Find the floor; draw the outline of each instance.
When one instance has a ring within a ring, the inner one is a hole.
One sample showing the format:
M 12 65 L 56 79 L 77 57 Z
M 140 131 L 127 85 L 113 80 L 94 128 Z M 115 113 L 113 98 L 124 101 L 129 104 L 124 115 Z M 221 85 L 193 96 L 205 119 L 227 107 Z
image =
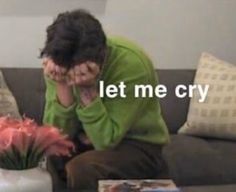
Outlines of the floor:
M 188 187 L 184 187 L 182 188 L 182 192 L 236 192 L 236 184 L 232 185 L 227 185 L 211 186 L 199 186 L 193 187 L 195 186 Z

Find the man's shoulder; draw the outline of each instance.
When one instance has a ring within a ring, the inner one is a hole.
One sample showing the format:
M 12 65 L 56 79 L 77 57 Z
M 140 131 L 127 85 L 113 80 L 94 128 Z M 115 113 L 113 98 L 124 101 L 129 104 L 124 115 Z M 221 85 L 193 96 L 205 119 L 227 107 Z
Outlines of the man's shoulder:
M 127 51 L 132 52 L 138 54 L 142 54 L 140 55 L 144 54 L 144 50 L 135 42 L 124 37 L 120 36 L 109 36 L 107 42 L 108 40 L 108 46 L 119 49 L 123 51 Z
M 112 82 L 112 81 L 125 80 L 126 78 L 131 79 L 131 78 L 139 80 L 146 79 L 146 77 L 152 78 L 153 74 L 154 68 L 150 59 L 149 58 L 142 49 L 138 45 L 127 39 L 122 37 L 110 37 L 112 38 L 108 38 L 108 44 L 110 51 L 107 62 L 106 63 L 104 67 L 103 75 L 104 79 L 110 79 L 108 80 Z
M 119 58 L 119 60 L 127 60 L 136 61 L 138 60 L 144 62 L 151 62 L 150 58 L 147 55 L 143 49 L 143 48 L 133 41 L 123 37 L 119 36 L 110 36 L 112 37 L 108 37 L 107 43 L 110 50 L 112 59 L 116 59 Z

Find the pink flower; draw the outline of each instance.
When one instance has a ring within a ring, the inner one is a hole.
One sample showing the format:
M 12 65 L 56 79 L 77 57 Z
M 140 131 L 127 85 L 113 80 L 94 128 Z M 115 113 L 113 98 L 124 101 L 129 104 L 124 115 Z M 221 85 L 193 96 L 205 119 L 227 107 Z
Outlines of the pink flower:
M 46 156 L 56 155 L 59 156 L 70 156 L 70 149 L 74 150 L 74 146 L 71 142 L 64 140 L 60 140 L 62 141 L 59 141 L 55 143 L 49 147 L 47 149 L 45 152 Z
M 24 131 L 26 130 L 19 129 L 15 129 L 14 131 L 12 143 L 12 147 L 13 145 L 17 151 L 18 150 L 21 154 L 27 155 L 26 154 L 28 150 L 31 146 L 33 142 L 33 138 L 32 135 L 26 132 Z
M 56 153 L 58 152 L 54 150 L 56 145 L 61 145 L 62 148 L 65 147 L 68 149 L 72 149 L 74 148 L 74 144 L 73 146 L 72 142 L 66 140 L 67 136 L 61 134 L 60 130 L 58 128 L 51 126 L 42 126 L 40 127 L 39 127 L 36 133 L 34 143 L 33 148 L 37 148 L 37 151 L 41 152 L 44 151 L 48 154 L 46 151 L 51 151 L 50 154 L 53 155 L 52 152 L 55 151 L 55 153 L 54 155 L 58 154 Z M 59 148 L 56 149 L 60 150 Z M 53 150 L 51 149 L 52 147 L 53 149 Z
M 1 131 L 0 134 L 0 154 L 10 149 L 11 147 L 12 142 L 13 140 L 14 132 L 15 130 L 11 128 L 7 128 L 7 129 Z
M 12 119 L 8 116 L 2 116 L 4 117 L 0 117 L 0 131 L 4 130 L 5 129 L 11 127 L 17 129 L 18 123 L 19 125 L 19 120 L 13 119 Z

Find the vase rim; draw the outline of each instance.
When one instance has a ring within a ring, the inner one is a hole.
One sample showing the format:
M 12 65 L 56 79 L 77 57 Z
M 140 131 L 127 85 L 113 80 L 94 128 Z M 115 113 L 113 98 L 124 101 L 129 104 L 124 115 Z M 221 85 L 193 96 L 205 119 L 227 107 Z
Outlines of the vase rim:
M 38 169 L 40 169 L 40 167 L 38 166 L 34 167 L 25 169 L 18 169 L 20 170 L 15 169 L 11 169 L 1 168 L 0 166 L 0 170 L 9 171 L 17 172 L 20 171 L 18 172 L 23 171 L 30 171 Z

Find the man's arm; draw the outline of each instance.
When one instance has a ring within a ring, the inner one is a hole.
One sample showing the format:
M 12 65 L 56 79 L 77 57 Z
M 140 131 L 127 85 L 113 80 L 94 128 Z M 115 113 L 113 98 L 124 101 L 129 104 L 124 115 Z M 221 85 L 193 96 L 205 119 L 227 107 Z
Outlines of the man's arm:
M 67 85 L 65 77 L 66 70 L 54 64 L 52 60 L 46 58 L 43 63 L 44 67 L 45 80 L 46 84 L 46 93 L 45 97 L 46 101 L 44 112 L 43 123 L 52 125 L 57 126 L 62 129 L 67 133 L 72 136 L 73 136 L 76 130 L 77 126 L 77 120 L 75 110 L 75 103 L 73 94 L 73 90 L 71 86 Z
M 69 86 L 65 83 L 56 83 L 56 89 L 58 102 L 64 107 L 67 108 L 74 104 L 75 101 L 74 100 L 73 90 L 71 86 Z
M 78 119 L 75 110 L 76 106 L 76 102 L 71 105 L 67 107 L 63 106 L 58 100 L 56 83 L 52 80 L 46 77 L 45 78 L 46 86 L 45 103 L 43 121 L 44 124 L 48 124 L 56 126 L 62 129 L 64 133 L 68 134 L 72 137 L 76 134 L 78 127 Z
M 131 72 L 124 72 L 121 78 L 126 85 L 126 98 L 122 98 L 118 97 L 113 99 L 107 98 L 101 99 L 98 94 L 96 88 L 88 89 L 84 88 L 84 90 L 78 89 L 79 94 L 78 99 L 81 104 L 77 106 L 76 111 L 83 125 L 85 131 L 90 140 L 93 144 L 95 148 L 99 150 L 113 147 L 117 145 L 125 136 L 127 132 L 135 123 L 141 114 L 143 108 L 147 102 L 147 99 L 143 98 L 134 98 L 134 88 L 135 84 L 146 84 L 149 82 L 148 78 L 149 74 L 145 70 L 137 68 L 131 76 Z M 137 58 L 137 61 L 133 59 L 133 62 L 141 62 Z M 120 82 L 114 82 L 114 84 L 118 84 Z

